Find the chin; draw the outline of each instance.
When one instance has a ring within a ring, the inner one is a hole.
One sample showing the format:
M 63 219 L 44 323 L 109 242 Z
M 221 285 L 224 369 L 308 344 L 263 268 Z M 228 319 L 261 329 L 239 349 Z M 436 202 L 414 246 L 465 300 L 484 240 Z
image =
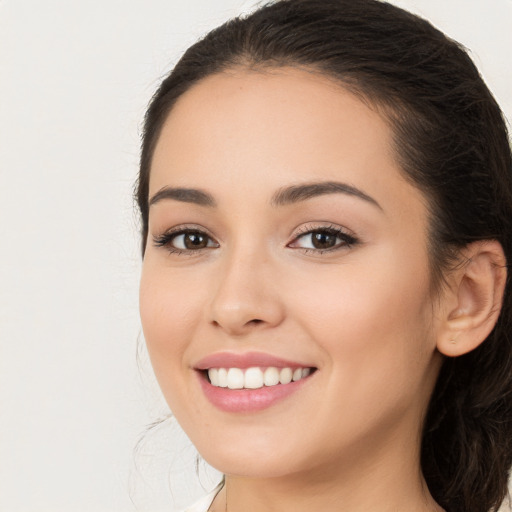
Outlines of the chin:
M 236 442 L 228 436 L 220 441 L 215 441 L 211 438 L 202 442 L 193 440 L 201 456 L 213 467 L 224 474 L 255 478 L 269 478 L 282 477 L 294 472 L 300 472 L 302 466 L 306 467 L 312 465 L 305 460 L 304 456 L 299 453 L 297 447 L 301 444 L 293 443 L 291 447 L 281 440 L 257 437 L 253 434 L 250 438 L 252 442 Z
M 211 458 L 204 457 L 207 463 L 224 474 L 247 478 L 277 478 L 284 477 L 295 472 L 288 462 L 288 458 L 284 456 L 271 458 L 267 457 L 241 457 L 239 452 L 237 456 L 224 456 L 221 454 L 216 454 Z

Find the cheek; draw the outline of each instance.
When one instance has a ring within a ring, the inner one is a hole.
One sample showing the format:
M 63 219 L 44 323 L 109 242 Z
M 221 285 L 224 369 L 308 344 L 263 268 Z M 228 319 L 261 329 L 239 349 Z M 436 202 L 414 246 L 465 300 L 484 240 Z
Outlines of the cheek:
M 194 335 L 202 309 L 201 290 L 196 290 L 176 273 L 160 268 L 153 268 L 150 262 L 144 263 L 140 286 L 140 313 L 144 335 L 151 361 L 156 375 L 165 394 L 170 387 L 168 383 L 178 372 L 185 363 L 184 355 Z
M 296 290 L 296 318 L 300 318 L 301 326 L 322 350 L 326 382 L 322 402 L 317 411 L 318 421 L 327 427 L 327 437 L 340 440 L 363 438 L 367 444 L 384 425 L 416 424 L 420 419 L 426 406 L 435 377 L 432 361 L 435 344 L 431 343 L 429 296 L 428 280 L 418 279 L 419 270 L 401 266 L 402 270 L 393 272 L 393 268 L 382 265 L 372 269 L 347 265 L 338 269 L 328 277 L 317 273 L 310 289 L 306 287 L 300 292 Z
M 382 387 L 382 379 L 395 379 L 397 387 L 411 383 L 427 366 L 434 346 L 431 342 L 429 271 L 425 258 L 405 258 L 401 261 L 394 255 L 383 253 L 377 257 L 373 254 L 371 265 L 366 265 L 362 258 L 338 267 L 315 273 L 315 281 L 305 281 L 303 288 L 293 290 L 297 312 L 294 316 L 301 319 L 302 326 L 323 350 L 327 364 L 331 366 L 334 376 L 347 385 L 369 389 Z
M 196 429 L 202 428 L 197 420 L 201 415 L 195 404 L 196 400 L 190 400 L 190 389 L 195 387 L 197 375 L 189 366 L 190 359 L 189 354 L 204 314 L 204 295 L 207 291 L 199 286 L 200 282 L 191 278 L 186 272 L 168 268 L 161 264 L 153 265 L 150 259 L 144 261 L 140 287 L 140 313 L 144 335 L 152 367 L 160 388 L 167 403 L 174 416 L 181 419 L 195 418 L 196 422 L 189 423 L 186 430 L 191 436 Z

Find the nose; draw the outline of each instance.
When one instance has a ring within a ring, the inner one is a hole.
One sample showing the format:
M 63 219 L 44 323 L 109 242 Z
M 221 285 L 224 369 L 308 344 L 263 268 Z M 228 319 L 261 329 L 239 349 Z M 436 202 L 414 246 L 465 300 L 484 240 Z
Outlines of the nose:
M 211 302 L 211 323 L 216 327 L 222 329 L 231 336 L 241 336 L 249 333 L 256 329 L 263 329 L 277 326 L 283 321 L 285 311 L 275 274 L 271 264 L 252 255 L 244 254 L 237 254 L 222 263 L 222 268 L 217 277 L 217 288 Z

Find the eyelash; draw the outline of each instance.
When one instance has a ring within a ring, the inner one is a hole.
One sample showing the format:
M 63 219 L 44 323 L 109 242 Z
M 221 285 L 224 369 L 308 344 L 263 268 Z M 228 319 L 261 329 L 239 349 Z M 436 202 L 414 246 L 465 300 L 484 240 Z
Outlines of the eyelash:
M 154 245 L 157 247 L 165 247 L 171 254 L 184 255 L 196 255 L 204 250 L 218 247 L 220 245 L 210 235 L 201 228 L 179 226 L 153 238 Z M 306 225 L 301 228 L 292 241 L 286 246 L 294 248 L 293 244 L 309 235 L 316 233 L 326 234 L 342 241 L 331 247 L 323 249 L 302 247 L 294 247 L 301 250 L 306 254 L 322 254 L 339 250 L 345 248 L 350 248 L 359 243 L 358 239 L 341 228 L 333 225 L 325 226 L 316 226 Z M 172 242 L 179 236 L 193 235 L 194 234 L 208 238 L 207 244 L 213 243 L 214 245 L 203 247 L 196 249 L 184 249 L 173 247 Z
M 333 225 L 325 226 L 320 226 L 304 225 L 295 236 L 293 241 L 288 246 L 305 237 L 308 235 L 312 235 L 316 233 L 326 234 L 330 236 L 334 236 L 341 241 L 332 247 L 323 249 L 315 248 L 304 248 L 296 247 L 301 250 L 306 254 L 314 253 L 315 254 L 322 254 L 339 250 L 346 248 L 350 248 L 358 244 L 359 240 L 354 236 L 346 232 L 345 230 L 338 226 Z
M 209 249 L 213 247 L 208 247 L 196 249 L 181 249 L 173 246 L 172 243 L 178 236 L 195 234 L 206 237 L 208 240 L 208 245 L 212 240 L 218 247 L 218 243 L 203 229 L 196 227 L 177 226 L 177 227 L 153 238 L 154 245 L 157 247 L 165 247 L 170 254 L 187 255 L 192 256 L 205 249 Z

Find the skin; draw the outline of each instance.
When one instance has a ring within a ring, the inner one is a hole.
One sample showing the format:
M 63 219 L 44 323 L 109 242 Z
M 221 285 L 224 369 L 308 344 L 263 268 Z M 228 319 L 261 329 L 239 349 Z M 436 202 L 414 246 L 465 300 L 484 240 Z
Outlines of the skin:
M 148 241 L 141 280 L 140 305 L 143 328 L 154 371 L 171 410 L 205 459 L 226 474 L 226 485 L 210 510 L 225 510 L 226 488 L 229 511 L 424 511 L 441 510 L 432 500 L 420 472 L 419 449 L 422 421 L 442 360 L 435 347 L 441 327 L 438 312 L 447 308 L 442 297 L 433 301 L 427 242 L 428 223 L 426 202 L 421 192 L 405 180 L 395 158 L 390 127 L 376 111 L 334 82 L 303 70 L 285 68 L 262 72 L 236 70 L 206 78 L 183 95 L 170 113 L 156 147 L 151 169 L 150 198 L 165 187 L 199 188 L 212 196 L 217 206 L 202 205 L 183 200 L 161 199 L 150 207 Z M 318 368 L 299 391 L 265 410 L 251 413 L 227 413 L 216 408 L 204 397 L 194 365 L 203 357 L 219 351 L 239 353 L 260 351 Z M 302 184 L 336 181 L 356 187 L 378 204 L 344 192 L 327 193 L 289 204 L 274 206 L 271 197 L 284 188 Z M 206 232 L 211 240 L 209 248 L 172 252 L 182 239 L 157 247 L 153 238 L 182 225 Z M 307 231 L 338 227 L 358 240 L 324 252 L 313 248 Z

